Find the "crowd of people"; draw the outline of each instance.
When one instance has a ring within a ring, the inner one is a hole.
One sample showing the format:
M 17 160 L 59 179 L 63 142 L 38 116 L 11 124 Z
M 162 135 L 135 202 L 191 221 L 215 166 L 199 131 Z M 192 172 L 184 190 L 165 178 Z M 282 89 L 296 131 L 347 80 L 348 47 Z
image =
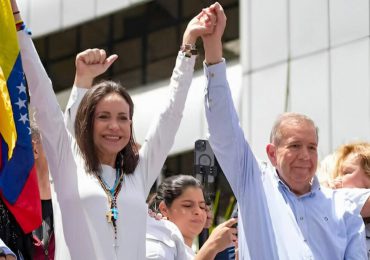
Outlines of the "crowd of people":
M 274 122 L 266 152 L 270 162 L 257 161 L 245 137 L 236 113 L 226 75 L 226 63 L 222 51 L 222 39 L 227 19 L 222 7 L 218 2 L 202 10 L 187 25 L 169 84 L 170 92 L 162 111 L 151 127 L 143 144 L 138 145 L 133 136 L 134 105 L 129 93 L 117 82 L 106 80 L 93 84 L 95 78 L 107 71 L 117 59 L 117 55 L 108 56 L 103 49 L 89 49 L 77 54 L 75 80 L 65 113 L 60 110 L 51 82 L 42 64 L 30 37 L 22 28 L 17 34 L 30 96 L 30 105 L 35 111 L 35 123 L 32 127 L 32 139 L 39 184 L 43 221 L 41 227 L 30 234 L 24 234 L 0 199 L 0 259 L 194 259 L 198 260 L 221 259 L 218 254 L 231 246 L 236 248 L 234 256 L 226 259 L 369 259 L 369 243 L 364 235 L 369 232 L 370 202 L 370 143 L 345 144 L 320 166 L 320 176 L 326 176 L 321 184 L 316 174 L 318 166 L 318 128 L 308 116 L 296 113 L 284 113 Z M 217 159 L 230 184 L 238 202 L 238 219 L 232 218 L 216 227 L 201 248 L 195 252 L 192 246 L 195 239 L 207 225 L 207 208 L 204 191 L 201 182 L 190 175 L 178 175 L 165 179 L 147 205 L 147 197 L 173 144 L 181 119 L 189 89 L 192 81 L 197 50 L 195 44 L 198 38 L 202 39 L 205 51 L 204 72 L 206 80 L 205 111 L 210 134 L 209 141 Z M 16 0 L 11 0 L 15 22 L 21 19 Z

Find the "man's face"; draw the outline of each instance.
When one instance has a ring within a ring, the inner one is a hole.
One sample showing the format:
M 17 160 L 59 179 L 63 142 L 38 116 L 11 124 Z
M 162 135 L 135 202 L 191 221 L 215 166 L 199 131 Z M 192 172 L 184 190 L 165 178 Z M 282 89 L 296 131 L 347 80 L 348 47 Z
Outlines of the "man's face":
M 281 179 L 289 186 L 292 191 L 298 195 L 304 194 L 310 191 L 311 187 L 311 181 L 316 172 L 317 164 L 317 137 L 315 128 L 309 121 L 291 121 L 293 120 L 283 122 L 280 127 L 282 135 L 280 142 L 277 144 L 269 144 L 267 147 L 267 152 L 271 162 L 276 168 Z

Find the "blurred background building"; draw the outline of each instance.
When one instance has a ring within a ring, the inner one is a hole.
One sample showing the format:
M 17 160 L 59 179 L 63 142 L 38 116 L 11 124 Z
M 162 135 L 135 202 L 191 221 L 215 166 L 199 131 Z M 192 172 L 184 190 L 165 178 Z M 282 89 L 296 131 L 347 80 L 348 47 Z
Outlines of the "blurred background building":
M 266 160 L 265 148 L 273 121 L 278 114 L 288 110 L 303 113 L 312 117 L 320 129 L 319 157 L 323 157 L 344 142 L 360 139 L 370 140 L 370 51 L 370 15 L 369 0 L 303 0 L 299 1 L 283 0 L 221 0 L 228 18 L 224 41 L 224 55 L 228 63 L 228 76 L 241 123 L 256 155 Z M 142 144 L 151 121 L 158 113 L 167 94 L 167 87 L 186 24 L 197 12 L 214 2 L 203 0 L 156 0 L 152 1 L 136 0 L 18 0 L 25 21 L 32 30 L 36 47 L 52 80 L 62 109 L 65 107 L 74 78 L 74 58 L 77 53 L 87 48 L 105 48 L 109 54 L 115 53 L 119 55 L 119 59 L 104 77 L 121 82 L 132 94 L 136 107 L 133 123 L 137 141 Z M 199 40 L 200 55 L 196 65 L 196 72 L 188 98 L 183 120 L 170 156 L 163 170 L 164 176 L 180 173 L 188 174 L 193 173 L 193 150 L 195 141 L 208 135 L 203 109 L 204 83 L 202 72 L 203 51 Z

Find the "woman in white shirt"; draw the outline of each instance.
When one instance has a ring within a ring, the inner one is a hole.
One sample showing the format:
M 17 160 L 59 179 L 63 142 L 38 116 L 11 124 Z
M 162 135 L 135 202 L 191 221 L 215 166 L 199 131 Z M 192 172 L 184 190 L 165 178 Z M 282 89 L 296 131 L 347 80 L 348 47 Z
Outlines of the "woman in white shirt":
M 192 79 L 195 61 L 195 41 L 201 35 L 212 32 L 213 27 L 208 18 L 199 15 L 190 22 L 184 35 L 182 47 L 178 54 L 169 87 L 170 92 L 163 109 L 154 122 L 141 149 L 137 151 L 132 131 L 132 121 L 134 110 L 133 103 L 128 93 L 120 84 L 110 81 L 104 81 L 87 90 L 78 90 L 83 97 L 78 110 L 75 100 L 70 103 L 76 110 L 75 138 L 67 129 L 50 80 L 40 60 L 29 35 L 23 31 L 18 34 L 22 57 L 22 61 L 28 84 L 31 98 L 31 105 L 36 111 L 35 117 L 41 133 L 50 171 L 53 178 L 57 204 L 60 209 L 60 213 L 55 215 L 56 259 L 145 259 L 145 235 L 147 210 L 146 199 L 152 185 L 157 177 L 171 147 L 181 120 L 186 98 Z M 107 69 L 117 57 L 106 58 L 101 50 L 89 51 L 89 61 L 75 59 L 91 69 L 86 84 L 92 84 L 94 73 L 101 74 L 99 68 Z M 16 2 L 12 0 L 13 12 L 17 13 L 17 20 L 21 19 Z M 101 57 L 94 61 L 95 54 Z M 75 90 L 79 87 L 92 87 L 76 85 Z M 76 77 L 81 76 L 77 70 Z

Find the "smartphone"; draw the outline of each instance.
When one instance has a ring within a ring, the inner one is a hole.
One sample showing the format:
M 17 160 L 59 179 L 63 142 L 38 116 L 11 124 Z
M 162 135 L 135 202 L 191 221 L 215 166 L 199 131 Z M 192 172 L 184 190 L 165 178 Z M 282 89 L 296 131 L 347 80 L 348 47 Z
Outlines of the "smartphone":
M 215 176 L 217 175 L 217 168 L 215 160 L 215 156 L 208 141 L 209 140 L 205 140 L 201 139 L 195 142 L 194 155 L 194 163 L 195 177 L 200 180 L 203 184 L 208 183 L 206 184 L 214 183 Z
M 231 218 L 235 218 L 238 219 L 238 212 L 237 203 L 235 208 L 235 210 L 234 208 L 232 215 L 231 213 Z M 233 228 L 237 228 L 237 223 L 234 223 L 236 224 L 232 225 Z

